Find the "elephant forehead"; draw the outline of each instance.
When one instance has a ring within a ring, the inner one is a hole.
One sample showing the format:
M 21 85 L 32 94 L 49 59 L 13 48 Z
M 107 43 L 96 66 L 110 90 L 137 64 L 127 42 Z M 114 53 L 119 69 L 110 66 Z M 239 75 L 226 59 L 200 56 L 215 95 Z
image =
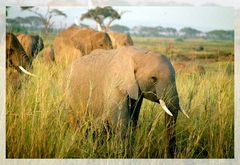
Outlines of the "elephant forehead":
M 99 42 L 105 43 L 106 39 L 104 36 L 100 35 L 96 36 L 91 38 L 93 42 L 94 42 L 101 43 Z
M 16 51 L 20 50 L 18 51 L 22 50 L 23 50 L 23 49 L 17 38 L 12 34 L 11 34 L 9 46 L 14 50 Z
M 174 71 L 172 66 L 170 62 L 167 58 L 168 57 L 155 53 L 151 53 L 150 51 L 146 57 L 146 59 L 144 61 L 145 65 L 144 70 L 148 71 L 150 75 L 151 74 L 154 75 L 160 78 L 161 79 L 168 79 L 173 76 L 174 76 Z
M 95 39 L 93 40 L 102 41 L 100 42 L 105 41 L 110 41 L 110 40 L 109 36 L 105 33 L 101 32 L 96 32 L 96 33 L 93 38 Z
M 28 41 L 32 39 L 32 36 L 30 35 L 25 34 L 21 34 L 16 37 L 21 41 L 24 40 L 24 41 Z
M 30 46 L 32 43 L 33 39 L 31 35 L 30 35 L 21 34 L 17 36 L 17 38 L 24 48 L 25 47 Z

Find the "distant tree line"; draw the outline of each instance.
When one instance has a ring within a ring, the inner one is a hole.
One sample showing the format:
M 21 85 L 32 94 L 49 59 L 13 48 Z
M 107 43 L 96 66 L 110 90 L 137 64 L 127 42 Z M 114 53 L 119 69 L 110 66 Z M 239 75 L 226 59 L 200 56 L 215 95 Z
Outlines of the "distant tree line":
M 234 38 L 234 31 L 232 30 L 224 31 L 226 30 L 215 30 L 207 32 L 207 38 L 221 40 L 233 40 Z
M 148 37 L 172 37 L 180 39 L 191 38 L 200 38 L 216 40 L 234 40 L 234 30 L 214 30 L 206 32 L 203 32 L 199 30 L 195 29 L 191 27 L 185 27 L 179 30 L 171 27 L 167 27 L 157 26 L 153 27 L 149 26 L 136 26 L 132 28 L 118 24 L 112 25 L 112 22 L 116 20 L 121 19 L 121 17 L 126 11 L 122 12 L 118 12 L 110 6 L 104 7 L 96 7 L 95 9 L 91 9 L 86 12 L 79 17 L 79 20 L 83 21 L 85 19 L 90 19 L 94 20 L 97 24 L 98 30 L 105 31 L 116 31 L 126 33 L 137 36 Z M 30 33 L 35 32 L 42 32 L 46 34 L 50 32 L 57 32 L 59 29 L 54 28 L 53 24 L 54 24 L 53 18 L 58 16 L 67 17 L 67 15 L 61 11 L 56 9 L 49 9 L 48 7 L 44 14 L 40 12 L 38 7 L 28 6 L 24 6 L 20 8 L 24 11 L 31 12 L 33 16 L 26 17 L 6 18 L 7 27 L 7 31 L 18 32 Z M 78 23 L 82 27 L 87 27 L 89 26 L 82 23 Z M 6 7 L 6 15 L 8 15 L 8 11 L 10 7 Z
M 44 31 L 44 27 L 39 19 L 39 17 L 33 16 L 28 16 L 30 17 L 25 17 L 7 18 L 6 21 L 6 30 L 9 32 L 20 33 L 20 32 L 28 34 L 29 33 L 42 33 Z M 52 33 L 58 29 L 50 28 L 47 30 Z
M 170 27 L 166 27 L 158 26 L 154 27 L 146 26 L 136 26 L 130 29 L 129 27 L 121 25 L 115 24 L 116 25 L 112 25 L 110 28 L 111 31 L 116 31 L 120 32 L 129 33 L 132 35 L 146 37 L 168 37 L 183 38 L 181 39 L 188 38 L 200 38 L 216 40 L 233 40 L 234 38 L 234 31 L 232 30 L 214 30 L 206 32 L 203 32 L 199 30 L 189 27 L 185 27 L 181 29 L 178 31 L 177 29 Z

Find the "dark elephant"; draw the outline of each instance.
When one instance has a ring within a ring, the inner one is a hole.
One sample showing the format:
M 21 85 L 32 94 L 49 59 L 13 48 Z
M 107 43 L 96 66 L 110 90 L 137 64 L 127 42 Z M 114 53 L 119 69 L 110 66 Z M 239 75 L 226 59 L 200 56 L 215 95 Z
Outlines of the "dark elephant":
M 44 47 L 43 39 L 38 35 L 23 34 L 19 34 L 18 33 L 17 38 L 22 45 L 25 51 L 29 57 L 31 61 L 36 57 L 36 56 Z
M 20 72 L 21 68 L 29 69 L 31 66 L 30 60 L 25 51 L 24 50 L 24 49 L 14 34 L 10 33 L 7 33 L 6 36 L 6 66 L 14 68 Z
M 20 77 L 21 73 L 24 73 L 28 75 L 35 76 L 27 70 L 31 69 L 31 63 L 29 58 L 24 50 L 22 46 L 14 34 L 10 33 L 7 33 L 6 36 L 6 58 L 7 76 L 7 82 L 11 84 L 13 88 L 14 89 L 15 89 L 19 88 L 21 84 Z

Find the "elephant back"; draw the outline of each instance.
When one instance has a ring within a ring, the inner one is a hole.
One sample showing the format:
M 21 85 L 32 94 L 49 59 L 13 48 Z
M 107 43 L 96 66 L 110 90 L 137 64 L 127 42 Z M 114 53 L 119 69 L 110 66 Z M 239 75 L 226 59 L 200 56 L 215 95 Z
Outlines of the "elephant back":
M 39 51 L 38 58 L 41 58 L 44 62 L 49 63 L 51 63 L 55 61 L 55 56 L 53 47 L 49 46 L 51 47 L 48 47 L 44 48 L 40 53 Z
M 54 46 L 56 61 L 58 63 L 65 63 L 67 64 L 71 62 L 78 57 L 83 56 L 88 54 L 92 51 L 96 49 L 110 49 L 112 48 L 112 44 L 110 38 L 107 33 L 102 32 L 98 32 L 92 29 L 88 28 L 80 28 L 72 26 L 65 30 L 59 33 L 56 37 L 54 41 Z

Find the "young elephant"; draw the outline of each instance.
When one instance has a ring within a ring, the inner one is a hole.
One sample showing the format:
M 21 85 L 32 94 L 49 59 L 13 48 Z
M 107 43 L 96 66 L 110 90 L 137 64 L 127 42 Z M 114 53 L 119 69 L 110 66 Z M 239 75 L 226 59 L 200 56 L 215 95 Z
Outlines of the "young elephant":
M 165 112 L 171 117 L 167 117 L 168 140 L 170 144 L 168 146 L 168 156 L 173 158 L 175 151 L 175 145 L 176 145 L 174 128 L 180 108 L 178 94 L 175 81 L 175 73 L 173 67 L 170 62 L 165 56 L 149 51 L 140 50 L 133 47 L 120 47 L 122 48 L 111 50 L 94 50 L 90 55 L 79 58 L 75 61 L 72 64 L 68 69 L 65 77 L 68 77 L 66 88 L 67 99 L 68 99 L 70 106 L 81 114 L 90 113 L 95 120 L 104 120 L 114 126 L 114 125 L 124 131 L 130 121 L 133 123 L 133 127 L 136 127 L 141 106 L 143 99 L 144 98 L 160 104 Z

